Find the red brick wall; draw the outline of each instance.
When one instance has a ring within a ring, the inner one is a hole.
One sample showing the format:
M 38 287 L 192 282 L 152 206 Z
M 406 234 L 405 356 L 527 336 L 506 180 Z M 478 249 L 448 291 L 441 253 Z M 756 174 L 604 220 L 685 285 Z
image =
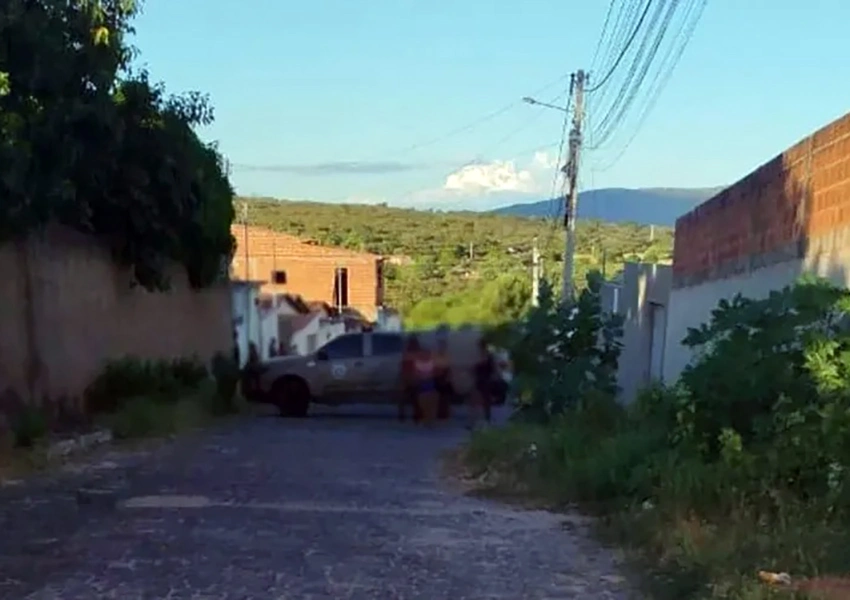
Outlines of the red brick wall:
M 823 128 L 765 164 L 733 185 L 677 220 L 674 247 L 674 285 L 678 287 L 690 285 L 754 269 L 764 265 L 803 256 L 808 241 L 850 225 L 850 113 Z
M 293 236 L 258 227 L 248 227 L 247 238 L 247 270 L 246 265 L 246 243 L 245 226 L 235 224 L 231 229 L 238 245 L 231 266 L 233 278 L 264 281 L 261 288 L 262 292 L 299 294 L 309 301 L 320 301 L 335 304 L 333 295 L 335 268 L 340 267 L 348 268 L 348 304 L 373 321 L 376 317 L 376 309 L 382 302 L 382 291 L 378 284 L 378 264 L 381 259 L 375 255 L 350 251 L 346 249 L 309 244 Z M 275 285 L 272 280 L 273 272 L 278 270 L 286 272 L 286 285 Z

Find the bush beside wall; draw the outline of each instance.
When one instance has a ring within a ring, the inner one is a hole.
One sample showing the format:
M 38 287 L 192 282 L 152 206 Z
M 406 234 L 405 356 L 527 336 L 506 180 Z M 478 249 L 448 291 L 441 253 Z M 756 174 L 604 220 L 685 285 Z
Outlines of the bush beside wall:
M 636 551 L 652 597 L 682 600 L 690 598 L 767 598 L 779 593 L 798 594 L 824 582 L 823 575 L 841 576 L 850 572 L 850 292 L 810 278 L 758 301 L 739 297 L 719 303 L 710 322 L 690 332 L 684 343 L 698 351 L 696 361 L 684 372 L 678 386 L 645 389 L 635 404 L 624 409 L 602 390 L 588 389 L 584 401 L 546 419 L 516 419 L 509 427 L 477 433 L 466 450 L 467 463 L 478 473 L 487 472 L 494 487 L 518 486 L 557 505 L 577 504 L 600 515 L 606 532 Z M 790 572 L 795 583 L 780 591 L 759 580 L 758 572 Z M 848 587 L 837 593 L 827 598 L 848 598 Z M 550 383 L 525 380 L 525 386 L 546 386 Z

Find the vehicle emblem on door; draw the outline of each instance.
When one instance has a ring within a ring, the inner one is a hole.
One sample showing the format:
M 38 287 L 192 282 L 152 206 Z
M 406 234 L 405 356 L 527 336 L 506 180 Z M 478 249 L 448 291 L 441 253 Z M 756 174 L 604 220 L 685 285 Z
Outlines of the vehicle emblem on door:
M 343 364 L 334 364 L 332 366 L 331 373 L 334 379 L 341 379 L 345 377 L 346 373 L 346 366 Z

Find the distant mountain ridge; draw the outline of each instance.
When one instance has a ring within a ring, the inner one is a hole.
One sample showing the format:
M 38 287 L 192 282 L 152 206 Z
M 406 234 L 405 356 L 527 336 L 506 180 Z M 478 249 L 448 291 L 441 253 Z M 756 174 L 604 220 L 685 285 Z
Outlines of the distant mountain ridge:
M 723 190 L 725 186 L 709 188 L 649 188 L 639 189 L 617 188 L 604 188 L 582 192 L 579 196 L 578 216 L 582 219 L 596 219 L 608 222 L 633 222 L 645 225 L 673 226 L 677 218 Z M 535 218 L 552 218 L 558 215 L 563 215 L 562 197 L 534 202 L 512 204 L 489 211 L 496 214 Z

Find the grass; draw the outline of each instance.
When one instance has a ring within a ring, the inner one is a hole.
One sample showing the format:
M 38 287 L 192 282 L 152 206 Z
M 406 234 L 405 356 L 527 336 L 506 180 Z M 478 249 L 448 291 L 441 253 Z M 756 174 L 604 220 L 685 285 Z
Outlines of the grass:
M 224 407 L 216 394 L 215 383 L 208 381 L 193 389 L 187 390 L 175 400 L 172 395 L 160 396 L 145 395 L 124 399 L 117 411 L 97 417 L 96 423 L 112 432 L 114 442 L 123 446 L 132 445 L 142 441 L 155 440 L 203 429 L 213 424 L 223 417 L 244 412 L 246 404 L 238 395 L 232 407 Z M 11 440 L 0 449 L 0 480 L 15 479 L 47 471 L 64 463 L 68 458 L 48 455 L 48 439 L 42 436 L 30 447 L 13 447 Z M 74 452 L 72 456 L 78 458 L 81 452 Z M 87 454 L 94 449 L 81 451 Z
M 466 478 L 481 492 L 513 500 L 525 498 L 552 507 L 573 507 L 597 517 L 600 536 L 627 549 L 649 597 L 665 600 L 720 599 L 761 600 L 771 598 L 850 598 L 850 586 L 818 596 L 800 591 L 818 585 L 827 588 L 823 575 L 850 573 L 850 527 L 812 506 L 775 494 L 769 509 L 737 488 L 737 483 L 715 465 L 706 465 L 672 451 L 663 435 L 646 424 L 622 423 L 600 427 L 598 416 L 575 414 L 547 426 L 517 424 L 478 432 L 462 452 Z M 790 573 L 795 584 L 779 588 L 759 581 L 759 570 Z

